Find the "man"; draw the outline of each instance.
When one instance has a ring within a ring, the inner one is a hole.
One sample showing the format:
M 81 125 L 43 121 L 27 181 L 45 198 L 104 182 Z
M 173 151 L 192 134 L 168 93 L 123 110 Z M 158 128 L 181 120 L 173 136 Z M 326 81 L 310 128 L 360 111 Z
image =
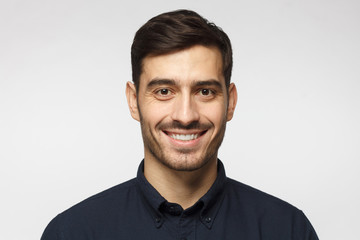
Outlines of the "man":
M 79 240 L 92 239 L 100 240 L 131 239 L 232 239 L 311 240 L 318 239 L 310 223 L 301 211 L 283 201 L 226 177 L 223 164 L 217 157 L 218 150 L 224 137 L 226 122 L 232 119 L 237 100 L 237 92 L 234 83 L 230 82 L 232 66 L 232 52 L 229 38 L 222 30 L 192 11 L 182 10 L 162 14 L 151 19 L 136 32 L 131 51 L 133 82 L 127 82 L 126 93 L 130 112 L 133 118 L 140 122 L 144 145 L 144 159 L 141 163 L 136 178 L 98 194 L 76 205 L 54 218 L 43 233 L 42 240 Z

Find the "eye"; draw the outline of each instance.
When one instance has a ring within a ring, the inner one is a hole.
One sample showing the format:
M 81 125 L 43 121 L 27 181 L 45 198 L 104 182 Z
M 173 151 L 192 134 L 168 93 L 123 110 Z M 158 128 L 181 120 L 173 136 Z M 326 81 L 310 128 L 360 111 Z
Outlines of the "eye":
M 158 94 L 162 96 L 166 96 L 170 94 L 171 93 L 169 89 L 164 88 L 159 90 L 158 89 L 157 94 Z
M 199 91 L 200 95 L 204 96 L 208 96 L 214 93 L 209 89 L 202 89 Z
M 174 94 L 174 93 L 171 89 L 167 88 L 158 88 L 158 89 L 154 91 L 154 94 L 157 99 L 162 100 L 168 100 L 172 98 Z

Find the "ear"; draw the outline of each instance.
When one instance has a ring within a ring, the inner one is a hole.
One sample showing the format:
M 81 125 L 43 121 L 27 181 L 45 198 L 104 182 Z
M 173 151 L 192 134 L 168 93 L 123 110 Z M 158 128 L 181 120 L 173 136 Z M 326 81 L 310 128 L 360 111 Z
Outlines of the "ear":
M 140 117 L 137 102 L 137 94 L 135 85 L 131 82 L 127 82 L 126 87 L 126 94 L 128 105 L 132 118 L 133 118 L 138 121 L 140 121 Z
M 235 109 L 237 102 L 237 91 L 236 87 L 234 83 L 231 83 L 229 87 L 228 95 L 229 94 L 228 102 L 227 117 L 227 121 L 230 121 L 233 117 Z

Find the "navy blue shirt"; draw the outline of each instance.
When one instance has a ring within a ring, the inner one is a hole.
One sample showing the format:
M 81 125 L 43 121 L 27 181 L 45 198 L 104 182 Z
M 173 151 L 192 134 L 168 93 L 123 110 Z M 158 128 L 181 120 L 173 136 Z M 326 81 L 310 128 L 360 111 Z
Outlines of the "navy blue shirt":
M 212 240 L 233 240 L 237 239 L 250 240 L 317 240 L 318 238 L 312 226 L 302 211 L 279 199 L 236 181 L 226 177 L 223 165 L 219 160 L 217 178 L 210 190 L 191 207 L 184 210 L 179 204 L 167 202 L 149 183 L 144 176 L 143 172 L 144 162 L 140 164 L 137 177 L 91 197 L 76 205 L 55 217 L 49 224 L 42 235 L 41 240 L 143 240 L 160 239 L 193 240 L 197 239 Z

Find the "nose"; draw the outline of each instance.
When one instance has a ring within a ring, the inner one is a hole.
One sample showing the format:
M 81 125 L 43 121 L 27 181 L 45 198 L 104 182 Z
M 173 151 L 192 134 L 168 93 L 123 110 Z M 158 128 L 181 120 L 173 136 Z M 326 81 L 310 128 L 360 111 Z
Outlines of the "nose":
M 188 125 L 193 122 L 198 121 L 200 116 L 199 114 L 197 105 L 195 99 L 190 95 L 192 94 L 184 94 L 180 96 L 176 98 L 176 100 L 173 107 L 172 118 L 173 121 L 177 121 L 184 125 Z

